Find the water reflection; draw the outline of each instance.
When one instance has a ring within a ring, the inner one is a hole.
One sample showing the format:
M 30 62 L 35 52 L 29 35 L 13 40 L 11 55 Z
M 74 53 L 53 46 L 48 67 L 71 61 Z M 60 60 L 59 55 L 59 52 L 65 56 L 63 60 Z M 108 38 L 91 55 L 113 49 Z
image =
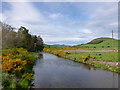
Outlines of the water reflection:
M 61 58 L 58 57 L 54 55 L 46 53 L 40 53 L 42 54 L 40 59 L 38 60 L 37 60 L 36 64 L 33 69 L 35 73 L 34 75 L 34 79 L 35 79 L 33 82 L 35 86 L 33 87 L 36 88 L 113 88 L 118 87 L 118 74 L 111 72 L 96 68 L 89 65 L 85 64 L 78 63 L 73 61 Z
M 92 70 L 96 70 L 96 67 L 88 65 L 89 64 L 82 64 L 82 68 L 84 68 L 84 69 L 92 71 Z
M 43 58 L 43 54 L 40 52 L 39 54 L 38 52 L 39 59 L 42 59 Z

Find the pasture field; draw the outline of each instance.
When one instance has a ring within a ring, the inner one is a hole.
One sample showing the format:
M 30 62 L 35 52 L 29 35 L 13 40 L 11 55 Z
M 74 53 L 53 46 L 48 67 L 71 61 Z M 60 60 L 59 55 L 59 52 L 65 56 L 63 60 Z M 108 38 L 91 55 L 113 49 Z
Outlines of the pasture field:
M 68 57 L 75 57 L 81 59 L 83 59 L 81 57 L 83 56 L 88 57 L 86 56 L 90 56 L 90 59 L 102 61 L 110 61 L 115 62 L 116 61 L 117 63 L 118 59 L 118 52 L 74 52 L 76 53 L 71 53 L 65 56 Z M 119 61 L 120 61 L 120 60 L 119 59 Z
M 104 50 L 108 49 L 106 50 L 114 49 L 118 49 L 118 46 L 120 42 L 120 40 L 107 40 L 109 41 L 105 41 L 97 44 L 87 44 L 77 45 L 73 47 L 78 48 L 89 49 L 96 50 Z

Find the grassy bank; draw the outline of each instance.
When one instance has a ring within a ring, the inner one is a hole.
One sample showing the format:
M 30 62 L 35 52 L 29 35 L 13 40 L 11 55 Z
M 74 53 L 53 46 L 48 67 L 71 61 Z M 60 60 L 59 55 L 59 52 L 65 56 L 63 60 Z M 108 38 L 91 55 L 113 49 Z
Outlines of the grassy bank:
M 69 54 L 65 57 L 71 58 L 72 57 L 76 58 L 75 57 L 78 59 L 82 59 L 83 56 L 88 57 L 86 56 L 90 56 L 90 60 L 91 59 L 99 61 L 108 61 L 115 62 L 116 61 L 117 63 L 118 59 L 118 52 L 113 52 L 115 53 L 111 52 L 74 52 Z
M 6 89 L 13 88 L 29 88 L 31 84 L 32 79 L 33 81 L 33 76 L 34 72 L 32 70 L 34 64 L 38 57 L 38 54 L 37 53 L 29 52 L 25 49 L 21 48 L 14 48 L 12 49 L 3 49 L 2 52 L 2 57 L 1 61 L 2 65 L 2 87 Z
M 44 51 L 45 52 L 51 53 L 60 57 L 62 57 L 66 59 L 72 60 L 76 62 L 89 64 L 94 66 L 100 68 L 108 70 L 115 72 L 120 73 L 120 68 L 116 65 L 112 65 L 101 63 L 98 62 L 105 62 L 103 61 L 108 62 L 114 62 L 112 63 L 116 62 L 120 62 L 118 60 L 118 52 L 72 52 L 66 51 L 64 51 L 69 49 L 64 48 L 66 49 L 62 48 L 56 48 L 58 49 L 54 48 L 45 48 Z

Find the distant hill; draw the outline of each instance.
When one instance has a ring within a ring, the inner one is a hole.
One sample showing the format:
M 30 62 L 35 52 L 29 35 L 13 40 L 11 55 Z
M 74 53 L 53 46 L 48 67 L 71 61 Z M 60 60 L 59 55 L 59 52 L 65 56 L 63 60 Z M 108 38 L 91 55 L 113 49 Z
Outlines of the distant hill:
M 120 40 L 114 39 L 112 41 L 112 38 L 97 38 L 93 40 L 88 43 L 74 46 L 74 47 L 79 48 L 83 48 L 96 49 L 114 49 L 112 48 L 117 49 L 118 47 L 118 42 L 120 42 Z
M 103 38 L 98 38 L 94 39 L 91 41 L 86 44 L 97 44 L 101 43 L 105 41 L 112 40 L 112 39 L 112 38 L 102 37 Z M 113 39 L 114 40 L 115 40 L 117 39 Z
M 60 48 L 69 47 L 66 45 L 58 45 L 60 44 L 49 45 L 45 44 L 44 47 L 47 48 Z

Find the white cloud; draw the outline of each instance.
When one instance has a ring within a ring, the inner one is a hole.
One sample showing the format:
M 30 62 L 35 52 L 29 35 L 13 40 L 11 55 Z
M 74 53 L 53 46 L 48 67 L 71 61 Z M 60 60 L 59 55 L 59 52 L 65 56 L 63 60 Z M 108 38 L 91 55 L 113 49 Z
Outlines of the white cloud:
M 0 21 L 2 21 L 2 13 L 0 13 Z
M 19 25 L 25 25 L 31 23 L 41 23 L 45 22 L 45 20 L 42 14 L 35 9 L 31 4 L 32 3 L 26 3 L 22 2 L 20 3 L 9 3 L 11 6 L 11 10 L 3 12 L 3 16 L 5 17 L 3 21 L 6 23 L 12 24 L 13 25 L 19 27 Z
M 112 23 L 108 24 L 110 25 L 117 26 L 118 24 L 118 22 L 114 22 Z
M 94 30 L 94 33 L 92 33 L 96 36 L 103 36 L 101 35 L 106 36 L 104 35 L 109 36 L 111 35 L 111 31 L 113 30 L 115 30 L 113 31 L 117 33 L 118 29 L 118 23 L 117 25 L 118 21 L 118 10 L 117 3 L 110 3 L 112 4 L 108 3 L 110 4 L 105 5 L 99 9 L 97 9 L 98 11 L 97 10 L 95 14 L 96 14 L 95 18 L 94 16 L 93 19 L 88 22 L 86 27 L 92 30 Z
M 47 36 L 49 37 L 45 36 L 44 35 L 44 39 L 43 37 L 44 41 L 49 42 L 55 42 L 64 41 L 68 41 L 72 42 L 73 41 L 77 41 L 84 40 L 84 38 L 73 37 L 67 36 L 69 37 L 51 37 Z
M 84 29 L 83 32 L 84 33 L 88 34 L 87 33 L 89 34 L 92 33 L 89 29 Z
M 80 36 L 80 37 L 89 38 L 88 40 L 90 40 L 91 38 L 91 40 L 97 37 L 111 37 L 111 31 L 114 30 L 114 34 L 115 36 L 114 38 L 118 37 L 118 3 L 103 3 L 103 5 L 101 4 L 100 8 L 99 6 L 95 6 L 95 5 L 93 6 L 97 8 L 94 8 L 91 12 L 93 13 L 90 13 L 90 10 L 88 10 L 88 13 L 86 9 L 85 13 L 86 11 L 86 15 L 87 13 L 89 18 L 90 16 L 90 19 L 82 22 L 83 21 L 79 22 L 81 21 L 76 21 L 63 23 L 64 26 L 69 27 L 75 29 L 79 29 L 78 32 Z M 75 8 L 78 8 L 78 11 L 81 7 L 80 5 Z M 87 8 L 89 7 L 88 5 Z
M 53 19 L 58 19 L 63 17 L 63 15 L 59 13 L 52 13 L 54 14 L 50 14 L 49 17 Z

